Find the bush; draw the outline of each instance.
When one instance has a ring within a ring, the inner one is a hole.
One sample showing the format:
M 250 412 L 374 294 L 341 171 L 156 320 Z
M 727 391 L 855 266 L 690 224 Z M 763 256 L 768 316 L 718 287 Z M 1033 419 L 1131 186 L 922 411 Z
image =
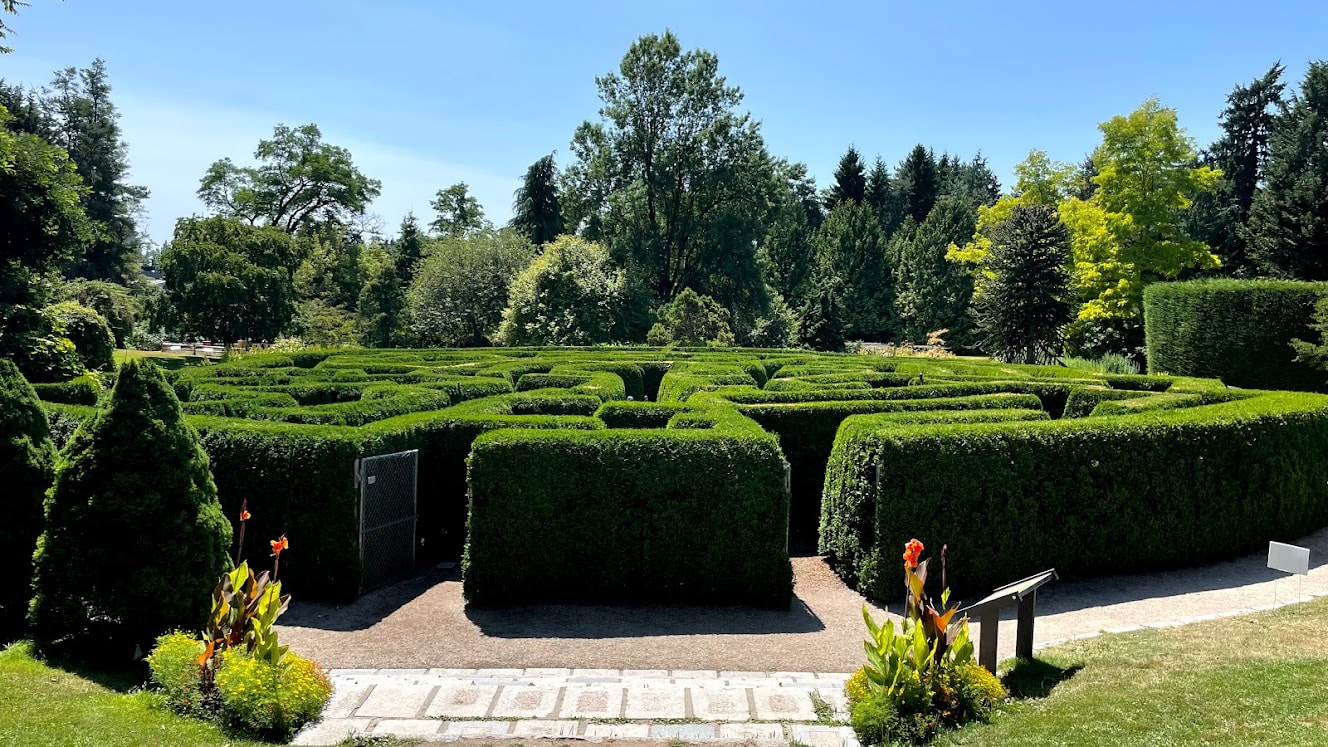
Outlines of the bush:
M 241 728 L 265 737 L 287 739 L 304 725 L 318 719 L 331 694 L 332 687 L 325 674 L 315 663 L 290 653 L 282 664 L 275 665 L 252 656 L 238 649 L 232 649 L 223 655 L 221 665 L 216 675 L 216 686 L 221 702 L 221 713 L 225 720 Z
M 49 435 L 47 419 L 34 391 L 11 361 L 0 358 L 0 472 L 5 482 L 0 494 L 0 567 L 7 569 L 9 577 L 0 587 L 0 641 L 9 641 L 23 631 L 31 594 L 32 562 L 33 551 L 42 528 L 42 505 L 45 494 L 52 481 L 55 450 Z
M 861 745 L 868 747 L 893 744 L 903 736 L 900 715 L 893 701 L 888 697 L 868 692 L 851 706 L 850 723 Z
M 160 635 L 146 659 L 154 682 L 160 687 L 173 707 L 185 713 L 198 713 L 207 708 L 203 702 L 203 667 L 197 662 L 205 647 L 204 642 L 179 631 Z
M 66 337 L 73 343 L 84 366 L 92 371 L 110 371 L 115 369 L 114 356 L 115 340 L 105 319 L 95 311 L 72 301 L 67 301 L 50 306 L 42 312 L 54 320 L 57 329 L 62 329 Z
M 571 601 L 633 601 L 741 602 L 772 606 L 787 605 L 792 593 L 791 567 L 786 549 L 788 501 L 783 489 L 782 461 L 776 442 L 751 425 L 743 432 L 732 426 L 703 430 L 631 431 L 499 431 L 477 438 L 469 461 L 472 498 L 462 587 L 468 602 L 487 605 L 544 600 Z
M 1328 434 L 1328 396 L 1276 393 L 1221 404 L 1116 417 L 965 425 L 931 424 L 903 428 L 862 419 L 844 423 L 829 463 L 822 513 L 821 548 L 844 577 L 874 599 L 888 599 L 898 592 L 893 556 L 910 533 L 926 533 L 950 548 L 950 577 L 961 579 L 966 591 L 982 591 L 1054 566 L 1063 578 L 1096 574 L 1152 572 L 1208 562 L 1256 549 L 1271 539 L 1294 539 L 1321 527 L 1328 518 L 1328 462 L 1318 457 Z
M 65 404 L 91 406 L 96 405 L 103 390 L 101 379 L 91 375 L 84 375 L 65 382 L 36 384 L 33 388 L 43 401 Z
M 1324 390 L 1328 376 L 1294 360 L 1293 339 L 1312 339 L 1311 321 L 1316 301 L 1328 296 L 1328 283 L 1269 281 L 1210 280 L 1178 283 L 1156 283 L 1145 288 L 1144 300 L 1148 369 L 1154 373 L 1217 378 L 1232 386 L 1262 389 Z
M 159 370 L 147 363 L 128 363 L 122 370 L 104 408 L 76 432 L 60 457 L 53 488 L 46 503 L 45 530 L 37 545 L 32 619 L 39 642 L 125 640 L 131 651 L 134 643 L 145 646 L 166 630 L 197 628 L 205 618 L 214 578 L 230 563 L 227 553 L 232 533 L 217 501 L 215 487 L 195 430 L 185 423 L 175 394 Z
M 77 279 L 61 285 L 57 292 L 60 301 L 72 301 L 92 309 L 105 319 L 114 337 L 116 347 L 127 347 L 127 341 L 132 335 L 143 308 L 142 298 L 136 298 L 125 286 L 104 281 Z

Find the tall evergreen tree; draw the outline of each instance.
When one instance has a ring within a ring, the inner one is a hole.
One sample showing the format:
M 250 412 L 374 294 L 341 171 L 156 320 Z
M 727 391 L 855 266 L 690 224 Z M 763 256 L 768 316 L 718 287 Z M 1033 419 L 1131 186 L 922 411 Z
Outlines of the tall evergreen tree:
M 845 343 L 845 312 L 842 280 L 833 276 L 821 276 L 816 280 L 808 297 L 798 314 L 798 330 L 800 343 L 815 350 L 837 352 L 842 351 Z
M 1264 186 L 1252 200 L 1247 233 L 1248 254 L 1262 271 L 1273 275 L 1310 280 L 1328 280 L 1328 62 L 1312 62 L 1297 95 L 1292 98 L 1285 114 L 1277 118 L 1270 136 Z
M 856 147 L 850 146 L 839 162 L 834 174 L 834 182 L 829 191 L 826 202 L 827 210 L 832 210 L 841 203 L 848 201 L 861 202 L 865 201 L 867 184 L 864 164 Z
M 1252 270 L 1247 254 L 1247 225 L 1253 200 L 1263 181 L 1269 152 L 1269 142 L 1276 119 L 1286 110 L 1283 95 L 1285 84 L 1280 80 L 1284 69 L 1279 63 L 1248 85 L 1237 86 L 1227 98 L 1227 106 L 1219 119 L 1223 134 L 1200 158 L 1202 163 L 1222 171 L 1222 178 L 1214 192 L 1198 195 L 1188 218 L 1192 235 L 1208 244 L 1222 261 L 1221 271 L 1230 274 L 1246 274 Z
M 547 155 L 534 162 L 527 170 L 522 186 L 515 193 L 514 214 L 510 224 L 533 244 L 539 246 L 550 242 L 563 232 L 563 215 L 556 182 L 557 175 L 553 155 Z
M 421 231 L 418 220 L 412 212 L 403 217 L 398 236 L 392 245 L 395 271 L 399 280 L 407 286 L 411 283 L 418 269 L 418 264 L 423 257 L 425 248 L 426 238 Z
M 881 158 L 877 157 L 867 177 L 865 200 L 875 213 L 884 235 L 888 238 L 894 235 L 903 219 L 903 211 L 897 190 L 889 169 Z
M 954 197 L 975 209 L 982 206 L 990 206 L 1000 198 L 1000 183 L 994 172 L 989 167 L 984 156 L 979 153 L 966 163 L 956 157 L 952 158 L 950 166 L 941 175 L 941 195 Z
M 817 272 L 824 277 L 834 276 L 842 279 L 847 331 L 857 339 L 883 339 L 890 334 L 893 317 L 893 291 L 892 274 L 886 262 L 885 239 L 872 209 L 865 204 L 845 201 L 832 211 L 816 235 Z
M 394 267 L 384 264 L 374 272 L 363 286 L 357 303 L 356 310 L 363 334 L 363 342 L 366 346 L 384 348 L 398 343 L 404 330 L 403 312 L 406 306 L 406 298 Z
M 11 131 L 36 135 L 48 141 L 53 137 L 51 119 L 37 91 L 16 85 L 10 85 L 0 78 L 0 105 L 8 110 L 12 118 L 6 125 Z
M 931 210 L 940 194 L 941 185 L 938 167 L 933 153 L 919 143 L 910 153 L 900 165 L 896 176 L 897 188 L 901 196 L 905 213 L 920 224 Z
M 899 335 L 905 340 L 924 341 L 930 332 L 942 329 L 950 330 L 945 338 L 951 347 L 966 348 L 971 344 L 971 322 L 969 308 L 973 292 L 973 275 L 961 266 L 946 259 L 948 247 L 966 240 L 973 235 L 977 220 L 976 210 L 960 197 L 948 196 L 940 199 L 910 239 L 902 245 L 895 272 L 897 280 L 897 297 L 895 303 L 899 318 Z
M 981 348 L 1000 360 L 1017 363 L 1047 362 L 1060 354 L 1064 326 L 1073 318 L 1072 293 L 1069 283 L 1070 236 L 1053 208 L 1041 205 L 1016 205 L 1006 219 L 991 229 L 991 249 L 980 262 L 979 286 L 975 301 L 976 320 L 982 337 Z
M 47 96 L 52 123 L 52 142 L 66 150 L 88 189 L 83 201 L 85 212 L 94 229 L 94 240 L 67 271 L 70 276 L 121 281 L 129 278 L 137 266 L 143 241 L 136 224 L 136 216 L 142 201 L 148 197 L 147 188 L 128 184 L 129 166 L 127 146 L 121 138 L 118 112 L 110 98 L 111 88 L 104 60 L 98 59 L 87 69 L 68 68 L 57 73 Z

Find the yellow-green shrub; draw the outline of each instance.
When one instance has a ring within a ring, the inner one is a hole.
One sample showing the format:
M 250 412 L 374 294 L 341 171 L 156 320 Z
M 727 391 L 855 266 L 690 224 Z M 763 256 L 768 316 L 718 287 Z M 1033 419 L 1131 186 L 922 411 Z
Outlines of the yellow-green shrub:
M 239 649 L 232 649 L 223 654 L 221 666 L 216 673 L 215 682 L 221 703 L 221 716 L 229 723 L 261 735 L 287 737 L 304 725 L 318 718 L 331 695 L 331 685 L 325 673 L 310 660 L 288 653 L 281 665 L 274 665 L 251 656 Z
M 202 668 L 196 660 L 203 651 L 204 644 L 192 636 L 181 632 L 171 632 L 158 637 L 156 644 L 147 659 L 153 680 L 161 687 L 171 705 L 182 711 L 193 711 L 201 706 Z

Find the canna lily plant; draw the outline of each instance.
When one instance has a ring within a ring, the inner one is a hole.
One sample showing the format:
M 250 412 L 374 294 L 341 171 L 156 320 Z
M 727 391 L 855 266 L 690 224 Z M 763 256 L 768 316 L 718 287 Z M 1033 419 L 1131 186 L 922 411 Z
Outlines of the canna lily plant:
M 204 649 L 197 662 L 207 670 L 213 669 L 222 651 L 242 646 L 255 657 L 280 666 L 288 648 L 279 645 L 274 627 L 277 619 L 289 607 L 290 595 L 281 596 L 281 582 L 270 582 L 267 571 L 255 575 L 244 561 L 236 568 L 223 576 L 213 593 L 211 611 L 204 636 Z
M 972 661 L 974 647 L 969 639 L 967 618 L 953 621 L 960 605 L 949 606 L 949 588 L 942 590 L 939 608 L 926 596 L 927 561 L 919 558 L 925 546 L 914 538 L 906 544 L 903 556 L 906 592 L 905 616 L 897 631 L 893 620 L 877 626 L 864 603 L 863 614 L 870 636 L 864 644 L 868 661 L 865 669 L 869 688 L 873 691 L 891 697 L 897 697 L 908 687 L 915 685 L 929 686 L 939 671 L 952 669 Z M 942 554 L 942 579 L 944 583 L 944 548 Z

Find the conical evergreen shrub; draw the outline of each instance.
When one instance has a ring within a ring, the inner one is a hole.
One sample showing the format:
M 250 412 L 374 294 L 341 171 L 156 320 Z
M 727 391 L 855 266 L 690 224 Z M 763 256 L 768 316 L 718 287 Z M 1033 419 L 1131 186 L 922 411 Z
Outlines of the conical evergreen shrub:
M 0 642 L 11 640 L 22 633 L 32 591 L 32 561 L 35 544 L 42 529 L 42 504 L 53 478 L 55 450 L 49 436 L 47 418 L 33 389 L 10 359 L 0 359 L 0 480 L 0 561 L 0 568 L 6 569 L 11 576 L 0 587 Z
M 230 525 L 223 515 L 207 460 L 193 428 L 184 422 L 177 397 L 159 369 L 149 363 L 129 363 L 122 368 L 113 391 L 96 416 L 75 433 L 58 460 L 54 483 L 45 505 L 45 531 L 37 544 L 35 591 L 31 612 L 35 635 L 41 644 L 84 641 L 146 644 L 170 629 L 200 629 L 209 610 L 211 592 L 220 574 L 229 567 Z

